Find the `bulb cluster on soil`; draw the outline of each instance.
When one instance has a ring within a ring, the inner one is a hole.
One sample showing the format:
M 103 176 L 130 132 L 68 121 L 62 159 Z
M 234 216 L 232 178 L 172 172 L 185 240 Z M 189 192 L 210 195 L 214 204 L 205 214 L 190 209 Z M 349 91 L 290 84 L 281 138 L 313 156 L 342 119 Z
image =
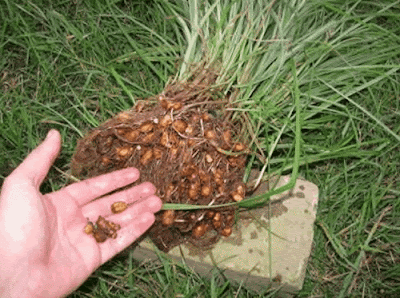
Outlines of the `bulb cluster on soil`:
M 131 110 L 122 112 L 92 131 L 79 142 L 71 164 L 72 174 L 79 178 L 87 178 L 128 167 L 137 167 L 141 173 L 140 181 L 150 181 L 156 186 L 158 195 L 164 203 L 179 203 L 211 206 L 244 200 L 246 188 L 242 182 L 248 149 L 245 141 L 240 137 L 243 133 L 240 121 L 232 123 L 226 108 L 228 101 L 216 101 L 211 91 L 203 88 L 199 83 L 169 85 L 161 95 L 137 103 Z M 211 209 L 189 210 L 164 210 L 156 214 L 156 222 L 147 233 L 160 250 L 167 251 L 177 245 L 188 241 L 197 246 L 209 246 L 218 241 L 219 237 L 231 235 L 235 219 L 236 206 L 230 206 Z

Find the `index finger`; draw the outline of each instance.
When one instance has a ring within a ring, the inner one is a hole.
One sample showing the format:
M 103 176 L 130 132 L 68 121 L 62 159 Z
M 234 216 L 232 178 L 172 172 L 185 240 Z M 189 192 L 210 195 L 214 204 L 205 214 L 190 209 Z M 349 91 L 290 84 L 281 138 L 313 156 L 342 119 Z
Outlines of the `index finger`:
M 74 199 L 78 206 L 83 205 L 99 197 L 119 188 L 126 186 L 137 180 L 140 176 L 139 170 L 135 168 L 128 168 L 116 171 L 96 177 L 81 181 L 68 186 L 60 190 L 55 192 L 54 194 L 61 197 L 66 195 Z

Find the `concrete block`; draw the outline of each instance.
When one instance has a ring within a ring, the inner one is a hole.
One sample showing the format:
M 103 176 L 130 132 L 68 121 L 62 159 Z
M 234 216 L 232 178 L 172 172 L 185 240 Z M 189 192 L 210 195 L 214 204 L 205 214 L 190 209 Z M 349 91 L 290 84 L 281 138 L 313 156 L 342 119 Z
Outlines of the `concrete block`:
M 242 212 L 232 235 L 226 238 L 222 238 L 212 249 L 206 250 L 197 248 L 190 244 L 181 245 L 171 250 L 168 255 L 176 260 L 183 261 L 198 273 L 207 276 L 211 275 L 212 269 L 216 266 L 223 272 L 226 277 L 239 283 L 243 283 L 246 287 L 260 292 L 270 287 L 274 288 L 279 287 L 281 295 L 294 294 L 301 289 L 304 281 L 306 269 L 312 246 L 314 222 L 316 217 L 316 211 L 318 200 L 318 189 L 316 185 L 301 179 L 297 179 L 295 187 L 291 190 L 272 197 L 269 204 L 265 207 Z M 141 260 L 158 258 L 155 252 L 156 248 L 150 241 L 145 239 L 136 248 L 133 253 L 134 258 Z M 290 176 L 282 176 L 277 183 L 276 188 L 289 183 Z M 258 189 L 256 194 L 267 192 L 270 183 L 263 183 Z

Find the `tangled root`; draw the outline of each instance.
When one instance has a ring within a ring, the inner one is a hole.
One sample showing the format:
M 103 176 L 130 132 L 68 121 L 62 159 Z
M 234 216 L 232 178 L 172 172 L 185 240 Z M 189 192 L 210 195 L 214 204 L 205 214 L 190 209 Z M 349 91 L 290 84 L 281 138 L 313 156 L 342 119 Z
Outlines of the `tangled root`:
M 95 129 L 79 142 L 71 163 L 72 175 L 81 178 L 87 178 L 129 167 L 137 167 L 141 173 L 140 181 L 150 181 L 156 186 L 158 195 L 164 203 L 180 203 L 211 206 L 240 201 L 245 197 L 246 187 L 242 182 L 248 150 L 246 143 L 241 137 L 243 128 L 240 122 L 232 123 L 226 108 L 228 100 L 215 100 L 211 91 L 206 89 L 197 82 L 196 84 L 176 84 L 168 86 L 162 95 L 139 102 L 131 110 L 122 112 Z M 235 220 L 236 207 L 230 206 L 212 209 L 190 210 L 164 210 L 156 214 L 156 221 L 148 234 L 161 251 L 168 251 L 178 244 L 189 241 L 198 246 L 204 247 L 212 245 L 222 236 L 230 236 Z

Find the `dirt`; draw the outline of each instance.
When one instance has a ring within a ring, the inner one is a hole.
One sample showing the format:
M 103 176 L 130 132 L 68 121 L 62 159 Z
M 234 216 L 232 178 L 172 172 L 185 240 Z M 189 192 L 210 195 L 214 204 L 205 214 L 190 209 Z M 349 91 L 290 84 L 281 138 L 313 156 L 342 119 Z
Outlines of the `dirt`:
M 246 187 L 242 182 L 247 156 L 249 152 L 243 131 L 243 119 L 232 120 L 229 98 L 220 94 L 219 90 L 210 89 L 210 82 L 214 79 L 208 74 L 198 76 L 190 82 L 170 84 L 160 95 L 140 101 L 130 110 L 121 112 L 92 131 L 79 141 L 71 163 L 72 174 L 79 179 L 87 178 L 129 167 L 137 167 L 142 174 L 139 182 L 150 181 L 156 186 L 158 195 L 164 203 L 178 203 L 213 206 L 242 200 L 246 194 Z M 147 233 L 160 250 L 168 252 L 172 247 L 188 241 L 198 247 L 207 247 L 217 242 L 221 236 L 228 237 L 232 232 L 237 208 L 231 206 L 204 210 L 165 210 L 156 214 L 156 222 Z

